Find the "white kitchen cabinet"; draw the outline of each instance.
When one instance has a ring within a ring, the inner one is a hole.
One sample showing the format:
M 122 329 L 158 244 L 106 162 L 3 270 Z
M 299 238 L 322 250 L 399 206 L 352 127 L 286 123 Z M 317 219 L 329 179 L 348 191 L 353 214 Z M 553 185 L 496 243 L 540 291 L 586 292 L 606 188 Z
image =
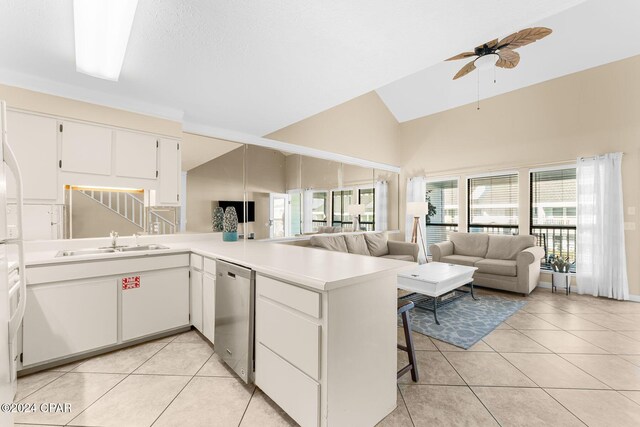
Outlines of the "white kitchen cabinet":
M 159 146 L 158 160 L 159 168 L 159 183 L 156 200 L 156 204 L 160 206 L 180 206 L 179 194 L 181 175 L 179 141 L 168 139 L 159 139 Z
M 113 130 L 109 128 L 95 125 L 64 121 L 61 125 L 62 140 L 60 166 L 61 170 L 68 172 L 83 173 L 101 175 L 111 175 L 112 155 L 112 146 Z
M 56 201 L 59 195 L 57 176 L 58 172 L 57 149 L 57 121 L 53 118 L 13 111 L 7 111 L 7 135 L 8 141 L 13 150 L 21 169 L 23 181 L 23 195 L 25 200 Z M 12 173 L 7 173 L 7 196 L 10 200 L 15 198 L 15 183 Z
M 195 269 L 191 269 L 190 285 L 191 319 L 191 323 L 198 331 L 203 332 L 203 280 L 203 273 Z
M 203 335 L 212 343 L 214 343 L 215 310 L 215 276 L 208 273 L 204 273 L 202 280 L 202 323 L 203 321 L 202 330 Z
M 120 278 L 119 284 L 122 288 L 121 306 L 122 340 L 125 341 L 180 327 L 189 325 L 189 280 L 187 268 L 181 268 L 127 275 Z M 132 287 L 126 289 L 122 282 L 126 277 L 131 278 L 128 283 L 134 283 Z M 135 276 L 139 276 L 139 286 L 136 286 Z
M 157 162 L 158 138 L 152 135 L 121 130 L 115 130 L 115 173 L 117 177 L 152 179 L 156 179 L 158 170 Z
M 117 343 L 118 316 L 117 285 L 115 278 L 108 278 L 55 283 L 29 287 L 27 293 L 27 304 L 23 324 L 23 366 L 27 367 L 38 363 L 55 360 Z

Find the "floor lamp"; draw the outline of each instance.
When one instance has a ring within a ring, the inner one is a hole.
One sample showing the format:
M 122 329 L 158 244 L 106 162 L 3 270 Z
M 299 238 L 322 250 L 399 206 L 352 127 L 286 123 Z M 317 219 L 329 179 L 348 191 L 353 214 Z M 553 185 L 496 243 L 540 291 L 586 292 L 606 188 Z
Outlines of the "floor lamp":
M 366 209 L 365 204 L 353 204 L 348 206 L 347 210 L 350 216 L 352 216 L 353 222 L 353 231 L 359 231 L 360 223 L 360 215 L 364 214 Z
M 419 222 L 421 217 L 425 218 L 429 211 L 429 206 L 428 202 L 407 202 L 407 214 L 413 216 L 414 220 L 413 225 L 411 241 L 413 243 L 418 243 L 418 236 L 419 236 L 422 248 L 425 256 L 425 260 L 428 262 L 426 249 L 425 244 L 424 236 L 422 236 L 421 228 Z

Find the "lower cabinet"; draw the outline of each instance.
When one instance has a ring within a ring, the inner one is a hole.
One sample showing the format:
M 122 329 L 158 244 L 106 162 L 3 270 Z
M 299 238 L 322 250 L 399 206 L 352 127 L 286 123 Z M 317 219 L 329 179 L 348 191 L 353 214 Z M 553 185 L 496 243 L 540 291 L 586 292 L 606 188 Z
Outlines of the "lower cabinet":
M 125 276 L 120 280 L 122 289 L 122 340 L 125 341 L 149 335 L 189 324 L 189 281 L 187 268 L 182 268 L 153 272 L 149 272 L 134 276 Z
M 115 344 L 118 339 L 118 306 L 117 285 L 115 277 L 104 279 L 82 280 L 32 286 L 27 289 L 27 304 L 23 324 L 23 366 L 32 365 Z
M 195 269 L 191 269 L 190 276 L 190 297 L 191 323 L 198 331 L 203 332 L 203 273 Z
M 202 281 L 202 299 L 203 303 L 202 308 L 202 329 L 201 331 L 206 338 L 212 343 L 214 343 L 215 310 L 215 276 L 208 273 L 204 273 Z

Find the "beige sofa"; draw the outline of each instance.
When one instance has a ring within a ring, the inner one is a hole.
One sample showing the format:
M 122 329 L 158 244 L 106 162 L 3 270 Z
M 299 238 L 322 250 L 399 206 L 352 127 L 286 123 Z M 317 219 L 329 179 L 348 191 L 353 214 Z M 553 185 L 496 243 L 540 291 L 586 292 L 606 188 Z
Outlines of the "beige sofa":
M 537 286 L 540 275 L 540 261 L 544 254 L 544 249 L 535 245 L 535 237 L 530 235 L 507 236 L 503 235 L 493 235 L 478 233 L 449 233 L 450 240 L 429 246 L 433 261 L 478 267 L 474 275 L 474 284 L 497 289 L 521 293 L 526 296 Z
M 388 240 L 387 232 L 368 232 L 366 233 L 349 233 L 333 235 L 315 235 L 311 237 L 309 242 L 311 247 L 362 255 L 373 256 L 415 262 L 417 262 L 419 248 L 417 244 Z

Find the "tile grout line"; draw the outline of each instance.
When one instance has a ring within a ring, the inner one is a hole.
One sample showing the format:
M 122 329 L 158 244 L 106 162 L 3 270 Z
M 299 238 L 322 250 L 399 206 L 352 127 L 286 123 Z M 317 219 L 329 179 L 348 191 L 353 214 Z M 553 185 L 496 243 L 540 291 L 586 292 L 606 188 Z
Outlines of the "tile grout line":
M 412 416 L 401 389 L 400 384 L 397 384 L 397 389 L 400 395 L 408 415 L 410 420 L 413 427 L 415 427 L 415 423 Z
M 240 427 L 248 409 L 250 404 L 253 399 L 254 398 L 257 387 L 254 385 L 250 398 L 248 400 L 245 408 L 238 424 L 238 427 Z
M 158 415 L 155 419 L 149 426 L 150 427 L 154 425 L 172 404 L 184 390 L 193 380 L 197 376 L 193 375 L 178 392 Z
M 101 395 L 95 400 L 89 404 L 86 408 L 81 411 L 74 417 L 64 425 L 68 426 L 83 413 L 85 412 L 97 402 L 101 399 L 112 390 L 124 381 L 136 371 L 141 366 L 147 362 L 153 357 L 157 354 L 173 341 L 173 340 L 166 343 L 154 353 L 131 372 L 127 374 L 114 374 L 117 375 L 125 375 L 125 377 L 118 381 L 114 386 L 110 388 Z M 73 369 L 76 369 L 88 360 L 87 359 L 77 367 Z M 81 372 L 77 372 L 75 373 L 82 374 Z M 115 375 L 113 374 L 107 374 L 110 375 Z

